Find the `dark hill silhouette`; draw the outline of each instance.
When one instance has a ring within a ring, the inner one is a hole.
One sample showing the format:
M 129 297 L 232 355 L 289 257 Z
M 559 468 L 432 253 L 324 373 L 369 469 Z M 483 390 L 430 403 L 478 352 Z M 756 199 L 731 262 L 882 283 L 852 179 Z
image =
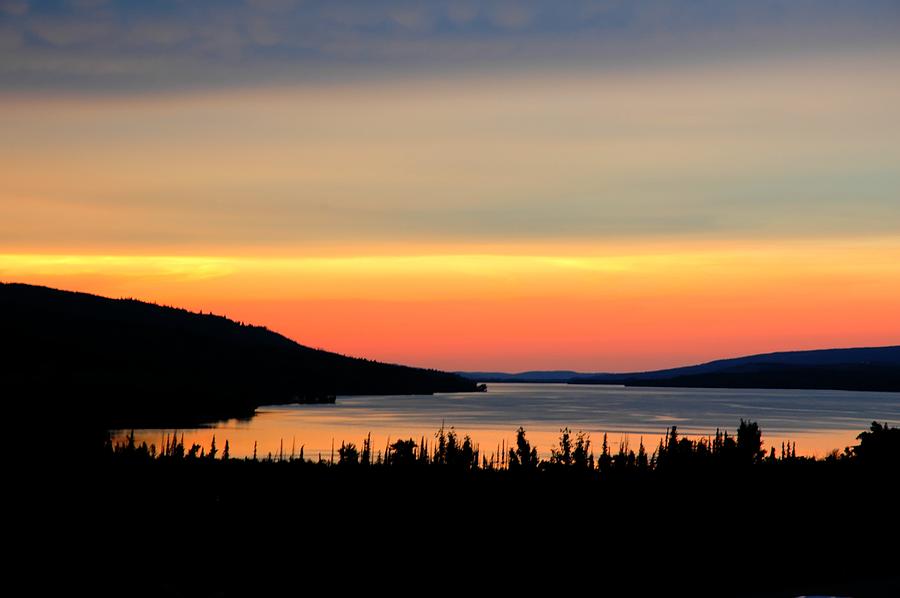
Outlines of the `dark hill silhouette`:
M 682 375 L 669 378 L 647 378 L 627 379 L 623 382 L 627 386 L 659 386 L 676 387 L 805 389 L 900 392 L 900 365 L 876 364 L 793 365 L 775 363 L 771 364 L 751 364 L 732 367 L 713 372 Z
M 0 283 L 0 331 L 6 355 L 1 365 L 4 393 L 25 410 L 61 410 L 80 421 L 106 427 L 182 426 L 231 417 L 249 417 L 259 405 L 301 402 L 331 402 L 336 394 L 405 394 L 479 390 L 475 383 L 454 374 L 354 358 L 306 347 L 263 327 L 245 325 L 220 316 L 191 312 L 130 299 L 117 299 L 15 283 Z
M 900 391 L 900 346 L 831 349 L 769 353 L 714 361 L 697 365 L 656 371 L 618 374 L 602 374 L 570 380 L 571 383 L 590 384 L 622 384 L 633 386 L 718 387 L 747 388 L 843 389 L 847 390 Z
M 540 383 L 566 383 L 575 378 L 595 376 L 597 374 L 588 374 L 567 370 L 541 370 L 537 371 L 528 371 L 516 373 L 492 372 L 456 372 L 467 378 L 481 382 L 491 382 Z
M 582 373 L 571 371 L 533 371 L 510 374 L 495 372 L 458 372 L 463 376 L 478 382 L 566 382 L 574 384 L 609 384 L 633 386 L 711 387 L 736 388 L 840 389 L 900 392 L 900 346 L 882 347 L 829 349 L 770 353 L 718 360 L 696 365 L 654 371 L 621 373 Z

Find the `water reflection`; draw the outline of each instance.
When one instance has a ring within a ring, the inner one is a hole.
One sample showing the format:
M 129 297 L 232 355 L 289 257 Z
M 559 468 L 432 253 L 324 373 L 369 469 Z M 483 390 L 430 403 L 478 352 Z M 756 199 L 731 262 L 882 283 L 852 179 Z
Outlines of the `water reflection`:
M 435 395 L 338 397 L 336 404 L 262 407 L 251 420 L 230 420 L 207 428 L 178 431 L 188 445 L 195 443 L 208 447 L 214 434 L 220 449 L 228 439 L 232 457 L 252 456 L 256 442 L 259 457 L 304 451 L 304 457 L 330 459 L 333 444 L 335 453 L 343 440 L 359 444 L 371 432 L 375 451 L 380 450 L 397 438 L 432 439 L 439 426 L 454 427 L 460 435 L 469 434 L 487 457 L 513 442 L 517 426 L 524 426 L 542 457 L 548 457 L 562 427 L 589 432 L 598 449 L 605 432 L 613 449 L 626 439 L 635 450 L 641 438 L 651 453 L 668 426 L 677 425 L 683 435 L 714 435 L 717 427 L 735 429 L 741 417 L 759 422 L 766 448 L 795 440 L 798 454 L 823 456 L 832 449 L 854 444 L 855 436 L 875 420 L 897 424 L 900 419 L 900 393 L 792 390 L 645 388 L 548 384 L 490 384 L 487 393 L 451 393 Z M 161 446 L 170 430 L 136 430 L 137 440 Z

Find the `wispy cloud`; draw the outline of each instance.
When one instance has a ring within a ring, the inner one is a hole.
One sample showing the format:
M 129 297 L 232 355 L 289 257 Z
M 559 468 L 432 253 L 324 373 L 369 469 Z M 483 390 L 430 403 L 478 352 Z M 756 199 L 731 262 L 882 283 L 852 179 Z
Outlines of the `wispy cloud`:
M 763 3 L 723 0 L 719 2 L 644 0 L 629 2 L 590 0 L 554 3 L 525 0 L 460 1 L 354 0 L 335 2 L 320 0 L 250 0 L 243 2 L 138 3 L 121 0 L 29 4 L 23 0 L 1 0 L 3 47 L 17 49 L 0 57 L 0 87 L 9 90 L 60 88 L 84 91 L 170 89 L 203 86 L 247 86 L 281 81 L 302 82 L 330 76 L 370 77 L 385 73 L 456 69 L 520 67 L 531 64 L 570 64 L 575 60 L 619 69 L 641 61 L 706 60 L 732 52 L 813 51 L 838 44 L 896 46 L 900 27 L 900 4 L 886 0 L 864 0 L 850 4 L 837 0 L 803 3 L 785 0 Z M 147 77 L 146 64 L 165 64 L 165 73 Z M 57 77 L 59 63 L 74 71 L 64 78 Z
M 63 247 L 174 246 L 363 244 L 386 242 L 483 242 L 495 238 L 546 242 L 619 238 L 795 238 L 897 234 L 900 229 L 900 147 L 900 87 L 888 84 L 900 61 L 860 56 L 826 63 L 808 60 L 732 68 L 717 65 L 642 73 L 534 72 L 518 77 L 483 77 L 272 88 L 239 92 L 96 99 L 7 100 L 0 116 L 0 129 L 17 143 L 0 146 L 0 237 L 8 243 Z
M 6 13 L 10 15 L 23 15 L 28 12 L 29 4 L 27 0 L 0 0 L 0 12 Z

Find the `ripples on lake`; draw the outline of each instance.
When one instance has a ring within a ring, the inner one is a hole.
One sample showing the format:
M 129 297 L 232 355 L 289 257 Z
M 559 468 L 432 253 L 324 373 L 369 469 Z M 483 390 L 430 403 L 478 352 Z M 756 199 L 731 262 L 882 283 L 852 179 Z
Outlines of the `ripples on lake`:
M 333 405 L 290 405 L 259 408 L 255 417 L 246 421 L 231 420 L 200 429 L 178 430 L 179 438 L 183 433 L 186 446 L 196 442 L 207 448 L 214 434 L 220 451 L 228 439 L 232 457 L 251 456 L 256 442 L 259 456 L 298 453 L 303 446 L 305 458 L 331 459 L 332 443 L 336 454 L 342 440 L 359 445 L 369 432 L 377 451 L 398 438 L 428 439 L 430 445 L 439 426 L 454 427 L 460 437 L 469 434 L 487 456 L 515 440 L 515 430 L 522 425 L 542 456 L 548 456 L 563 426 L 589 433 L 597 453 L 605 432 L 614 451 L 622 441 L 636 450 L 641 438 L 651 453 L 668 426 L 676 425 L 681 433 L 691 436 L 714 435 L 717 427 L 734 432 L 741 418 L 759 421 L 766 446 L 780 447 L 782 441 L 796 441 L 798 454 L 824 456 L 828 451 L 855 443 L 855 436 L 875 420 L 897 424 L 900 419 L 900 393 L 797 390 L 653 388 L 551 384 L 497 384 L 488 384 L 488 393 L 452 393 L 432 395 L 339 396 Z M 137 440 L 160 445 L 173 430 L 149 429 L 136 431 Z M 113 435 L 121 440 L 122 430 Z

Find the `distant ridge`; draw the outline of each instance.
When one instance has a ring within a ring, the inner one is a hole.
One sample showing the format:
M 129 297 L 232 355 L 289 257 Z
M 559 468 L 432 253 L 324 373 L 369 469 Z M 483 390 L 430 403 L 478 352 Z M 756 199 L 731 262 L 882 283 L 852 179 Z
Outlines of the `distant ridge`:
M 776 352 L 718 360 L 696 365 L 654 371 L 623 373 L 531 372 L 514 374 L 475 372 L 459 372 L 464 376 L 480 382 L 563 382 L 575 384 L 610 384 L 632 386 L 817 389 L 858 390 L 900 392 L 900 346 L 847 348 Z
M 299 402 L 329 402 L 338 394 L 418 394 L 477 391 L 476 383 L 451 373 L 376 362 L 309 348 L 262 327 L 245 325 L 222 317 L 128 299 L 111 299 L 89 294 L 14 283 L 0 283 L 0 332 L 6 355 L 0 364 L 5 396 L 22 409 L 59 410 L 81 422 L 111 427 L 175 427 L 235 417 L 249 417 L 260 405 Z
M 588 374 L 567 370 L 550 370 L 546 371 L 530 371 L 515 373 L 491 372 L 456 372 L 461 376 L 481 382 L 520 382 L 543 383 L 566 383 L 573 379 L 588 376 L 593 376 L 596 374 Z

